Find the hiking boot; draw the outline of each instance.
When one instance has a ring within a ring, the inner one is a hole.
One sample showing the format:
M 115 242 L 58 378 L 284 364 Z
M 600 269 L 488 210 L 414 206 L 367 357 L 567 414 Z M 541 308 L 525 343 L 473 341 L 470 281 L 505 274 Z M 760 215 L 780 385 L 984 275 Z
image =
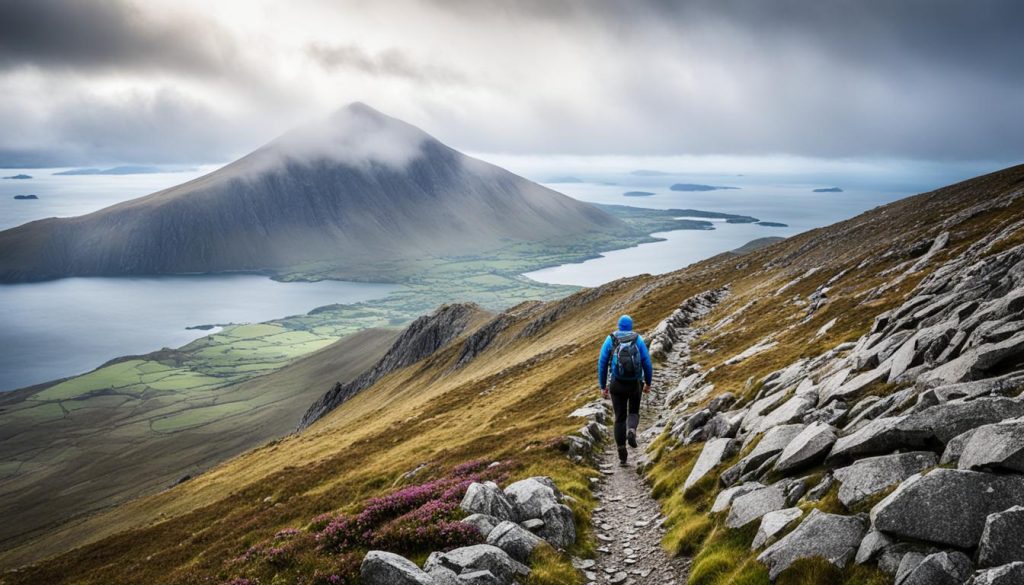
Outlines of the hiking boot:
M 628 452 L 625 446 L 618 446 L 618 453 L 620 465 L 626 465 L 627 463 Z
M 630 447 L 637 448 L 638 445 L 636 439 L 636 433 L 635 429 L 629 429 L 627 432 L 627 442 Z

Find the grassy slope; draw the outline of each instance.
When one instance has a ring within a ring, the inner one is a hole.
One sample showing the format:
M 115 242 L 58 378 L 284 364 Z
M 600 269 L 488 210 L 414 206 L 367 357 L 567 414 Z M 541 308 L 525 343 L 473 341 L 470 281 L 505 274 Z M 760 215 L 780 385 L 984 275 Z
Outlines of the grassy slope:
M 354 305 L 331 305 L 309 313 L 258 324 L 229 327 L 180 348 L 117 360 L 85 375 L 0 396 L 0 512 L 17 510 L 17 521 L 0 526 L 0 551 L 45 527 L 132 498 L 289 431 L 313 399 L 333 382 L 303 386 L 246 384 L 359 330 L 399 325 L 454 299 L 473 301 L 490 308 L 504 308 L 526 300 L 551 300 L 568 294 L 576 288 L 542 284 L 519 276 L 522 272 L 590 257 L 600 250 L 634 245 L 651 238 L 582 236 L 574 240 L 510 244 L 507 248 L 475 256 L 437 258 L 410 266 L 377 265 L 379 281 L 394 281 L 413 269 L 415 277 L 404 276 L 403 285 L 386 298 Z M 624 208 L 618 213 L 639 234 L 681 227 L 672 216 L 663 212 Z M 229 429 L 223 441 L 209 441 L 210 435 Z M 57 498 L 40 498 L 39 493 L 62 493 Z M 247 428 L 243 439 L 233 428 Z M 87 494 L 80 487 L 93 482 Z
M 400 475 L 426 461 L 434 474 L 448 465 L 479 457 L 516 460 L 522 476 L 540 471 L 553 475 L 586 505 L 586 468 L 570 464 L 552 445 L 556 438 L 578 426 L 564 415 L 593 396 L 593 362 L 596 345 L 616 314 L 629 311 L 641 326 L 652 326 L 692 294 L 724 284 L 732 285 L 733 295 L 706 320 L 710 324 L 752 301 L 756 301 L 727 327 L 706 336 L 696 358 L 706 366 L 718 365 L 773 332 L 778 339 L 776 348 L 734 366 L 720 367 L 713 373 L 718 389 L 749 393 L 747 382 L 801 356 L 810 356 L 864 332 L 875 315 L 900 301 L 921 275 L 873 300 L 857 295 L 882 280 L 879 272 L 906 259 L 902 254 L 942 231 L 938 222 L 955 211 L 1022 184 L 1024 168 L 1019 167 L 963 185 L 899 202 L 828 228 L 814 230 L 740 258 L 725 254 L 667 276 L 626 279 L 537 308 L 523 307 L 515 328 L 502 334 L 493 346 L 461 371 L 448 372 L 459 344 L 386 378 L 302 434 L 243 455 L 177 488 L 132 502 L 90 520 L 75 534 L 61 533 L 61 547 L 103 539 L 7 578 L 4 582 L 106 582 L 121 577 L 156 583 L 180 582 L 192 574 L 229 578 L 225 563 L 257 539 L 285 526 L 301 526 L 317 513 L 343 508 L 401 482 Z M 663 456 L 653 472 L 675 532 L 679 522 L 693 522 L 692 532 L 683 531 L 690 550 L 736 560 L 708 573 L 709 584 L 739 570 L 751 582 L 761 582 L 740 536 L 700 524 L 701 497 L 683 506 L 675 494 L 693 454 L 681 449 L 672 457 Z M 995 225 L 1022 217 L 1024 206 L 1019 200 L 1009 208 L 982 212 L 955 228 L 948 248 L 933 262 L 933 266 Z M 830 303 L 805 321 L 806 307 L 794 301 L 844 269 L 849 271 L 834 285 Z M 538 314 L 560 307 L 566 309 L 531 339 L 517 339 L 517 331 Z M 774 297 L 775 290 L 816 266 L 821 268 Z M 815 339 L 816 330 L 834 317 L 837 321 L 827 334 Z M 709 533 L 719 536 L 702 544 L 692 541 Z
M 291 431 L 309 404 L 336 381 L 347 381 L 362 372 L 382 356 L 399 332 L 394 329 L 371 329 L 349 336 L 279 371 L 242 383 L 190 408 L 154 418 L 151 414 L 160 410 L 146 407 L 149 400 L 161 401 L 161 397 L 119 398 L 134 404 L 122 411 L 130 414 L 122 418 L 89 417 L 88 407 L 69 412 L 68 418 L 88 417 L 73 422 L 80 426 L 94 424 L 97 428 L 94 436 L 62 435 L 62 419 L 45 428 L 59 436 L 48 447 L 66 454 L 73 464 L 58 470 L 41 465 L 19 476 L 0 483 L 0 515 L 9 520 L 0 527 L 0 533 L 15 540 L 21 548 L 11 551 L 12 559 L 24 554 L 42 555 L 58 549 L 32 541 L 23 531 L 28 518 L 33 524 L 45 526 L 60 520 L 65 510 L 87 510 L 99 503 L 119 503 L 139 493 L 164 488 L 185 473 L 193 474 L 265 440 L 266 435 L 276 436 Z M 103 442 L 110 436 L 125 436 L 141 426 L 153 429 L 152 438 L 140 445 Z M 145 473 L 121 473 L 126 460 L 148 459 L 154 462 Z M 31 449 L 30 437 L 17 436 L 7 439 L 11 448 Z M 74 522 L 64 532 L 75 533 L 81 529 Z M 45 533 L 58 547 L 60 541 Z M 207 416 L 212 409 L 220 416 Z M 85 402 L 106 399 L 98 396 Z

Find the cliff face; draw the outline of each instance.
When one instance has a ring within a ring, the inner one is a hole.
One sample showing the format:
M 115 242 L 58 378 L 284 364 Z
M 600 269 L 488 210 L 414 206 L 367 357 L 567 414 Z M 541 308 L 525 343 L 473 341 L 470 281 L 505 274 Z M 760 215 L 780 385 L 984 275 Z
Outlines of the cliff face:
M 156 274 L 262 270 L 276 273 L 315 270 L 366 278 L 380 273 L 381 263 L 399 263 L 436 255 L 474 253 L 508 244 L 509 240 L 524 241 L 565 238 L 588 232 L 627 231 L 624 225 L 604 212 L 451 149 L 420 130 L 357 103 L 320 124 L 295 131 L 206 176 L 172 188 L 79 217 L 45 219 L 0 232 L 0 281 L 8 282 L 91 275 Z

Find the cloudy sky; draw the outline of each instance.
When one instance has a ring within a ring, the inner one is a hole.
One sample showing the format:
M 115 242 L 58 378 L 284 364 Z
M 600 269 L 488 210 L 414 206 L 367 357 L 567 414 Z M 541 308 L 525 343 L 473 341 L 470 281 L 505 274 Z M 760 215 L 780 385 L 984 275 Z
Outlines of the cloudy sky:
M 462 150 L 511 155 L 690 155 L 791 156 L 838 159 L 990 160 L 1016 162 L 1024 158 L 1024 33 L 1024 3 L 1013 0 L 736 1 L 544 0 L 237 0 L 0 0 L 0 166 L 136 163 L 195 164 L 229 161 L 288 129 L 358 100 L 408 121 Z

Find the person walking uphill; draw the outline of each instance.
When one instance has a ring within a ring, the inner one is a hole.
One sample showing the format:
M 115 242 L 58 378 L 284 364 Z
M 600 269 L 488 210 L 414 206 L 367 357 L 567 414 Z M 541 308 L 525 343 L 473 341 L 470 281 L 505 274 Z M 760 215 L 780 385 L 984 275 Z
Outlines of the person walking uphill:
M 637 447 L 636 432 L 639 422 L 639 413 L 642 395 L 650 392 L 653 369 L 649 353 L 642 337 L 633 331 L 633 322 L 630 316 L 624 315 L 618 319 L 618 329 L 607 337 L 602 346 L 598 363 L 598 377 L 602 396 L 606 399 L 611 398 L 615 417 L 614 428 L 614 436 L 618 451 L 620 463 L 625 466 L 628 454 L 626 446 L 627 442 L 632 447 Z M 611 380 L 609 385 L 609 370 L 611 370 Z

